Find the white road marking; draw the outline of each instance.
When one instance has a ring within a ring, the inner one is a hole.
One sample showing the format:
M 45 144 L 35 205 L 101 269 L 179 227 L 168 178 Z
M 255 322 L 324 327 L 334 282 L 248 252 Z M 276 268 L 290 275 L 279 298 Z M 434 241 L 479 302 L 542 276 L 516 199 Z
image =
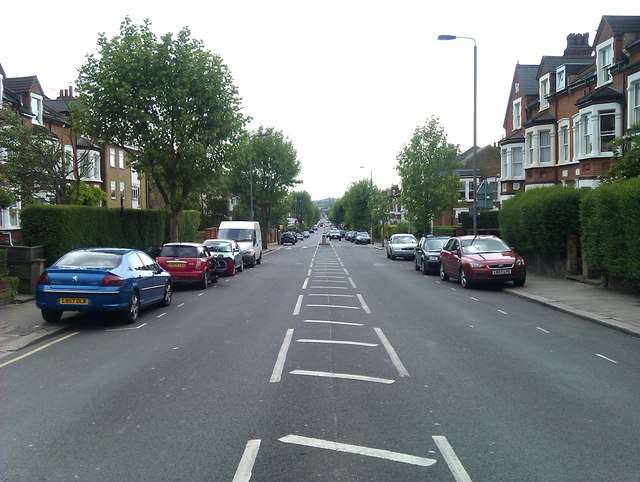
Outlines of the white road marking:
M 270 381 L 271 383 L 280 382 L 282 373 L 287 354 L 291 341 L 294 329 L 288 329 L 285 336 L 284 340 L 278 355 Z
M 309 269 L 307 273 L 307 276 L 310 276 L 311 274 L 311 269 Z
M 314 262 L 313 264 L 313 259 L 312 262 L 310 264 L 310 268 L 313 268 Z
M 480 300 L 474 297 L 470 297 L 470 299 L 475 301 L 479 301 Z
M 420 466 L 430 466 L 434 464 L 436 460 L 423 457 L 414 456 L 397 452 L 360 446 L 319 439 L 293 435 L 288 435 L 279 439 L 281 442 L 335 451 L 360 455 Z
M 438 447 L 455 479 L 458 482 L 471 482 L 471 479 L 458 458 L 445 436 L 433 436 L 432 438 Z
M 550 332 L 540 327 L 537 327 L 535 328 L 545 333 L 549 334 Z
M 507 315 L 508 313 L 505 311 L 498 309 L 497 311 L 500 313 Z
M 327 283 L 332 284 L 330 283 L 339 284 L 345 284 L 348 282 L 347 281 L 339 279 L 320 279 L 314 278 L 314 280 L 313 281 L 317 283 Z
M 137 330 L 147 325 L 147 323 L 144 323 L 135 327 L 129 327 L 113 329 L 110 329 L 104 330 L 108 332 L 122 331 Z
M 303 290 L 307 288 L 307 285 L 309 281 L 309 278 L 306 278 L 303 284 L 302 288 Z
M 203 295 L 205 293 L 201 292 L 196 295 L 199 296 L 199 297 Z
M 254 439 L 247 442 L 242 458 L 239 464 L 232 482 L 247 482 L 251 479 L 252 471 L 261 441 L 260 439 Z
M 307 296 L 326 296 L 337 297 L 352 298 L 355 296 L 353 295 L 338 294 L 326 293 L 313 293 L 315 294 L 310 294 Z
M 296 305 L 293 312 L 293 315 L 297 315 L 301 312 L 300 311 L 302 304 L 303 299 L 303 295 L 299 295 Z
M 184 302 L 177 305 L 178 308 L 184 306 L 185 303 Z
M 343 270 L 346 275 L 349 276 L 349 273 L 346 268 Z
M 156 316 L 158 317 L 155 318 L 160 318 L 166 315 L 167 313 L 165 312 L 163 313 L 162 313 Z
M 350 289 L 347 287 L 336 287 L 332 286 L 316 285 L 312 285 L 308 287 L 310 288 L 321 289 L 330 289 L 345 290 Z
M 390 384 L 394 383 L 394 380 L 385 379 L 374 377 L 370 377 L 366 376 L 349 374 L 328 372 L 315 371 L 301 370 L 293 370 L 289 374 L 312 376 L 332 378 L 343 379 L 349 379 L 353 380 L 374 382 L 375 383 Z
M 379 344 L 371 343 L 359 342 L 336 340 L 331 340 L 309 339 L 298 339 L 297 342 L 302 343 L 308 343 L 329 344 L 333 344 L 348 345 L 370 347 L 377 347 Z
M 596 354 L 596 356 L 597 356 L 615 364 L 618 364 L 618 362 L 605 356 L 600 354 Z
M 355 283 L 354 282 L 350 276 L 348 279 L 351 285 L 354 289 L 357 289 L 357 287 Z
M 362 306 L 362 308 L 367 314 L 371 314 L 371 311 L 365 302 L 361 294 L 357 294 L 358 299 L 359 299 Z
M 28 352 L 4 363 L 0 364 L 0 369 L 11 364 L 27 357 L 47 348 L 53 345 L 63 341 L 67 339 L 80 333 L 81 332 L 74 332 L 70 334 L 55 340 L 35 349 Z
M 344 309 L 359 310 L 360 308 L 361 307 L 348 306 L 344 305 L 340 305 L 320 304 L 308 304 L 304 306 L 311 307 L 320 307 L 337 308 Z
M 332 324 L 341 325 L 356 326 L 364 326 L 364 324 L 359 323 L 343 322 L 324 320 L 314 320 L 306 319 L 308 320 L 303 320 L 304 323 L 311 323 Z
M 392 362 L 396 368 L 400 377 L 407 377 L 409 376 L 408 372 L 400 360 L 397 354 L 392 346 L 380 328 L 374 328 L 374 330 L 377 334 L 386 350 Z

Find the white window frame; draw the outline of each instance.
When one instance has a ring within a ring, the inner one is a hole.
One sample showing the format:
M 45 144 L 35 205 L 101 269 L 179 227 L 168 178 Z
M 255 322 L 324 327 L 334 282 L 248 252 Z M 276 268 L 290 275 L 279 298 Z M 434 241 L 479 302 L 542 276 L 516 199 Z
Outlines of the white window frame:
M 35 93 L 31 93 L 31 106 L 32 110 L 33 118 L 32 122 L 39 125 L 43 125 L 43 96 Z M 37 108 L 37 113 L 34 109 L 34 100 L 36 100 Z
M 115 167 L 115 148 L 109 148 L 109 163 L 110 167 Z
M 115 200 L 117 198 L 117 194 L 116 187 L 117 189 L 116 182 L 116 181 L 110 181 L 110 197 Z
M 118 164 L 120 169 L 124 169 L 125 168 L 124 157 L 124 152 L 123 150 L 119 150 L 118 153 Z
M 600 122 L 600 115 L 603 114 L 613 112 L 615 119 L 615 128 L 614 137 L 621 137 L 623 128 L 622 109 L 621 104 L 615 103 L 607 103 L 593 105 L 579 110 L 577 122 L 574 117 L 574 136 L 578 136 L 579 142 L 574 144 L 574 149 L 577 145 L 577 151 L 574 151 L 574 159 L 579 159 L 597 157 L 613 157 L 614 153 L 607 151 L 601 151 L 600 140 L 601 133 Z M 591 151 L 587 149 L 587 141 L 590 137 L 591 143 Z M 585 120 L 589 120 L 589 126 L 585 125 Z M 586 127 L 591 131 L 587 132 Z
M 640 124 L 640 72 L 629 75 L 627 82 L 628 110 L 627 129 L 636 124 Z
M 511 149 L 512 167 L 512 178 L 517 179 L 524 179 L 525 176 L 524 171 L 524 150 L 522 146 L 515 146 Z M 518 160 L 516 155 L 513 155 L 517 152 L 521 153 Z M 517 167 L 519 164 L 519 170 Z
M 595 49 L 596 53 L 597 85 L 598 87 L 606 84 L 612 82 L 612 76 L 608 68 L 613 64 L 613 37 L 599 44 Z
M 552 155 L 551 150 L 552 138 L 551 129 L 541 129 L 538 133 L 538 149 L 537 149 L 539 164 L 548 164 L 552 162 Z
M 600 153 L 607 153 L 614 152 L 610 149 L 605 149 L 606 147 L 610 147 L 610 143 L 615 137 L 615 111 L 600 111 L 598 118 L 599 122 L 598 137 L 598 147 Z M 613 118 L 613 130 L 604 131 L 603 129 L 602 120 L 604 116 L 611 117 Z M 605 138 L 610 140 L 605 140 Z
M 532 166 L 534 162 L 534 149 L 533 132 L 527 132 L 526 137 L 526 163 L 528 166 Z
M 521 117 L 522 109 L 522 102 L 521 98 L 513 100 L 512 109 L 512 129 L 515 130 L 522 128 L 522 121 Z
M 120 181 L 119 183 L 120 193 L 121 198 L 123 199 L 127 198 L 125 196 L 126 186 L 124 181 Z
M 539 79 L 539 97 L 540 111 L 545 110 L 549 108 L 549 102 L 547 98 L 550 92 L 550 74 L 546 74 Z
M 563 91 L 566 87 L 566 67 L 567 66 L 563 65 L 556 70 L 556 92 Z
M 559 152 L 558 159 L 559 163 L 567 163 L 571 161 L 570 152 L 570 146 L 571 140 L 569 119 L 561 119 L 558 123 L 558 136 Z

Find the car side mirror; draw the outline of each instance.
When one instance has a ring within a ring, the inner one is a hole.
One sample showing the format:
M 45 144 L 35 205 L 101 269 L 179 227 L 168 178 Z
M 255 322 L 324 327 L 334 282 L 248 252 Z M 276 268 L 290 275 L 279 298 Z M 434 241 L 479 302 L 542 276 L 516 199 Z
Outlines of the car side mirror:
M 457 249 L 453 249 L 455 250 L 451 250 L 451 254 L 457 256 L 461 255 L 460 254 L 459 250 Z

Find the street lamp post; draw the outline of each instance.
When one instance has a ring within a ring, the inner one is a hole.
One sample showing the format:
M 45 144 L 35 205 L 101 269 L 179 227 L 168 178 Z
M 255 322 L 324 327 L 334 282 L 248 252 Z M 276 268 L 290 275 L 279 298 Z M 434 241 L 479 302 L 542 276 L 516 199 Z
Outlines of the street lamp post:
M 477 236 L 477 189 L 476 185 L 477 179 L 477 44 L 475 39 L 471 37 L 467 37 L 451 35 L 439 35 L 437 40 L 446 40 L 465 39 L 472 40 L 474 44 L 474 59 L 473 100 L 474 104 L 473 113 L 473 159 L 472 163 L 473 177 L 472 185 L 473 199 L 473 212 L 472 216 L 473 222 L 473 234 Z

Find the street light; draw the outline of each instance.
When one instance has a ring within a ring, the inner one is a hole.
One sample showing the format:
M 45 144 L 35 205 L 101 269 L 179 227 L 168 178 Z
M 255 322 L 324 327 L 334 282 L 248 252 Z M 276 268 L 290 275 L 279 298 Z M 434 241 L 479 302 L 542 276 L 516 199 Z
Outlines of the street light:
M 466 39 L 474 41 L 474 67 L 473 94 L 474 99 L 473 126 L 473 159 L 472 163 L 473 171 L 472 192 L 473 190 L 473 211 L 472 215 L 473 223 L 473 234 L 477 236 L 477 201 L 476 184 L 477 176 L 476 172 L 477 166 L 477 90 L 477 44 L 475 39 L 471 37 L 458 36 L 452 35 L 439 35 L 437 40 L 445 40 Z
M 371 242 L 372 246 L 374 244 L 373 235 L 372 222 L 371 207 L 369 207 L 370 215 L 370 230 Z M 371 167 L 370 174 L 370 185 L 372 191 L 373 186 L 372 175 L 372 169 Z M 367 167 L 365 166 L 360 166 L 361 169 L 365 169 Z M 370 192 L 371 195 L 371 191 Z

